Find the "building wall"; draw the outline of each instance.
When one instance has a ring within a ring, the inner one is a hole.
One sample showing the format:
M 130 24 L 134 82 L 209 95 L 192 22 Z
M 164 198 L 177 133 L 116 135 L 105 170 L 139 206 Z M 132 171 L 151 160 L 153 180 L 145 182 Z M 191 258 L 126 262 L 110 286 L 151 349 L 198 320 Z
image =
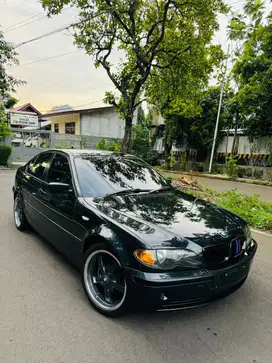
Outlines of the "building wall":
M 47 119 L 51 121 L 51 131 L 54 131 L 54 124 L 58 123 L 59 125 L 59 133 L 61 134 L 65 134 L 65 123 L 71 122 L 75 122 L 75 133 L 76 135 L 80 135 L 80 114 L 74 113 L 76 114 L 66 114 L 62 115 L 48 116 Z
M 272 137 L 264 137 L 260 138 L 260 140 L 254 142 L 254 146 L 257 145 L 256 149 L 252 150 L 252 145 L 249 141 L 247 137 L 243 135 L 238 135 L 238 154 L 268 154 L 271 146 L 272 144 Z M 233 136 L 229 136 L 227 141 L 227 137 L 224 137 L 217 149 L 217 152 L 225 153 L 226 151 L 226 145 L 227 147 L 227 153 L 230 153 L 232 148 L 233 140 Z
M 102 138 L 116 138 L 121 139 L 124 134 L 124 128 L 125 124 L 124 120 L 121 120 L 119 114 L 115 110 L 111 108 L 112 109 L 108 109 L 97 111 L 93 110 L 90 112 L 81 114 L 81 135 L 89 135 Z

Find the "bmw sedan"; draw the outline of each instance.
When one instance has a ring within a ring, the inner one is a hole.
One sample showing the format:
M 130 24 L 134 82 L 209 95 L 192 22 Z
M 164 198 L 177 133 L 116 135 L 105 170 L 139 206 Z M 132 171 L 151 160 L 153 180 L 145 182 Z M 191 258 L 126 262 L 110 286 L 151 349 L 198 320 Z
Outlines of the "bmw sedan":
M 258 245 L 252 238 L 250 230 L 244 220 L 228 211 L 185 193 L 174 187 L 154 169 L 140 159 L 130 155 L 101 151 L 75 150 L 49 150 L 38 155 L 17 171 L 13 188 L 14 198 L 14 220 L 16 228 L 21 231 L 31 226 L 43 236 L 80 269 L 84 290 L 91 304 L 100 312 L 109 316 L 120 315 L 130 308 L 140 307 L 161 310 L 177 309 L 201 305 L 219 297 L 226 295 L 241 286 L 247 278 Z

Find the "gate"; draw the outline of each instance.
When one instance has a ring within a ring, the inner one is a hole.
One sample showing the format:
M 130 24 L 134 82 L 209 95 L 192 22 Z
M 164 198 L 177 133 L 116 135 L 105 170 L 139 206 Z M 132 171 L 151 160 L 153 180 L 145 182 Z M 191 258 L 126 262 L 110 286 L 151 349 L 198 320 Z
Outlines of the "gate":
M 9 161 L 12 162 L 27 162 L 42 151 L 55 147 L 54 142 L 54 133 L 49 131 L 35 130 L 26 130 L 19 128 L 12 128 L 11 130 L 13 134 L 5 140 L 5 143 L 12 146 L 12 152 Z

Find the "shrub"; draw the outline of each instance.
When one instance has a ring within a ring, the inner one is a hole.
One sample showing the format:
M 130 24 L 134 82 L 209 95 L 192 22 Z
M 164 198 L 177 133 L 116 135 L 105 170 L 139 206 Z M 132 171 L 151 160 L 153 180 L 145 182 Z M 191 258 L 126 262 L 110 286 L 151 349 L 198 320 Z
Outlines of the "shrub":
M 269 156 L 268 159 L 268 163 L 269 167 L 272 167 L 272 151 L 271 151 Z
M 111 151 L 120 152 L 120 140 L 111 140 L 107 142 L 105 139 L 101 139 L 97 142 L 96 147 L 96 149 L 100 150 L 104 150 Z
M 237 162 L 234 158 L 230 156 L 231 157 L 227 158 L 226 170 L 228 175 L 231 179 L 236 179 L 238 175 L 237 173 L 238 171 Z
M 12 151 L 12 150 L 11 146 L 5 145 L 0 145 L 0 165 L 2 165 L 6 166 L 9 158 Z

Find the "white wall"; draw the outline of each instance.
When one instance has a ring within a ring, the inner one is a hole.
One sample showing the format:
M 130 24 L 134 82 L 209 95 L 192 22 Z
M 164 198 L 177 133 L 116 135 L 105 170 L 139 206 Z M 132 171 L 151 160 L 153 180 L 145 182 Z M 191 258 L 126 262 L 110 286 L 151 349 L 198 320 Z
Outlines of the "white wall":
M 87 135 L 101 137 L 118 138 L 122 138 L 124 133 L 124 127 L 125 123 L 124 120 L 121 120 L 117 112 L 113 109 L 106 109 L 104 110 L 93 111 L 89 113 L 85 113 L 81 115 L 81 135 Z
M 272 147 L 272 137 L 261 137 L 259 141 L 255 141 L 254 144 L 258 144 L 258 149 L 253 151 L 253 154 L 268 154 L 269 152 L 269 143 Z M 251 145 L 252 145 L 249 141 L 247 137 L 242 135 L 238 135 L 238 140 L 239 144 L 238 149 L 238 154 L 251 154 L 252 150 Z M 227 137 L 224 137 L 217 149 L 217 152 L 226 152 L 226 149 Z M 233 142 L 233 136 L 229 136 L 228 140 L 227 151 L 230 154 L 231 150 Z

